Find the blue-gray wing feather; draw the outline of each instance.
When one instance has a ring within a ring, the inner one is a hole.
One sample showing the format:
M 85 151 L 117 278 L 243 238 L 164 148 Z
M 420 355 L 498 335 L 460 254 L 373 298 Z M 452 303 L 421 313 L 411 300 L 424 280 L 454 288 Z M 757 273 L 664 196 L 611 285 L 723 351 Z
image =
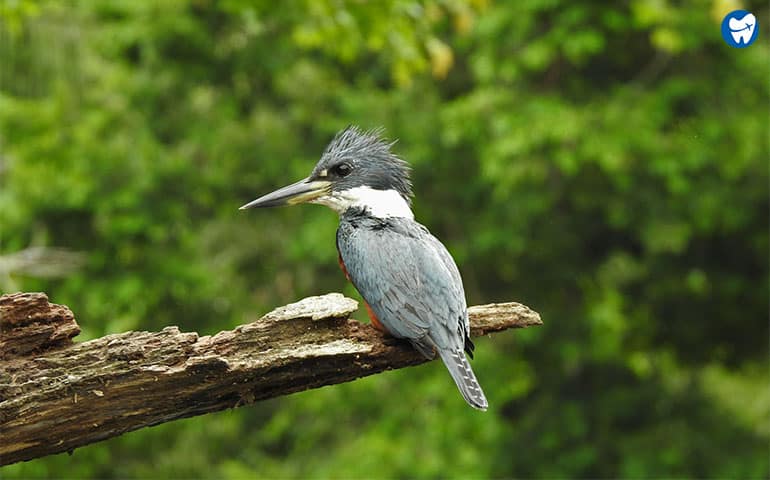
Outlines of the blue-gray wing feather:
M 461 277 L 454 261 L 444 246 L 421 225 L 412 219 L 387 219 L 387 228 L 380 224 L 383 220 L 368 219 L 357 222 L 341 222 L 337 237 L 338 248 L 351 280 L 387 330 L 394 336 L 411 340 L 420 351 L 428 355 L 434 346 L 445 349 L 462 350 L 468 331 L 466 305 Z
M 469 337 L 469 325 L 462 281 L 456 265 L 446 248 L 421 225 L 406 218 L 382 219 L 354 215 L 349 218 L 342 217 L 337 234 L 338 250 L 351 280 L 387 331 L 394 336 L 408 339 L 425 357 L 432 358 L 438 353 L 466 401 L 475 408 L 486 411 L 488 402 L 462 350 L 472 353 L 473 347 Z

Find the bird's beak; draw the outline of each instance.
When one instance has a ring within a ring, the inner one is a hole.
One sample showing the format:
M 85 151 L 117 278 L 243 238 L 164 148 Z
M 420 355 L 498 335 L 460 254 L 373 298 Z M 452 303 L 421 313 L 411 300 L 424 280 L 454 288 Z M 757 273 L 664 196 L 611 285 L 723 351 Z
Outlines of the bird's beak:
M 257 207 L 270 207 L 288 205 L 294 205 L 307 202 L 313 200 L 329 193 L 331 185 L 331 182 L 323 180 L 314 180 L 306 178 L 295 183 L 279 189 L 250 202 L 240 207 L 241 210 Z

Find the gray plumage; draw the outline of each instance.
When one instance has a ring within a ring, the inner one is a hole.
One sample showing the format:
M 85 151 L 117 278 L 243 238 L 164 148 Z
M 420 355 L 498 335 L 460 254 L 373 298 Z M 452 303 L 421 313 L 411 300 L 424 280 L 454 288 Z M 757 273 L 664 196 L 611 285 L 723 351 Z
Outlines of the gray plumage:
M 425 227 L 411 219 L 398 217 L 383 219 L 370 217 L 360 211 L 352 211 L 341 216 L 337 237 L 337 246 L 352 282 L 370 306 L 381 323 L 395 337 L 407 339 L 427 358 L 432 359 L 438 353 L 466 401 L 473 407 L 486 410 L 488 403 L 464 354 L 466 348 L 471 354 L 473 347 L 469 337 L 470 329 L 463 286 L 456 264 L 446 249 Z

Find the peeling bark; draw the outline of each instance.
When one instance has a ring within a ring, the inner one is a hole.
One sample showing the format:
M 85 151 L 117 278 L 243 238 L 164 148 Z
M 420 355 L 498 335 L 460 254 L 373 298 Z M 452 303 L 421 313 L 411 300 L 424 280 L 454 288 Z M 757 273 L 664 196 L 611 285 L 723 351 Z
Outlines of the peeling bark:
M 50 304 L 43 293 L 0 296 L 0 458 L 0 466 L 65 451 L 151 425 L 249 404 L 261 400 L 426 362 L 409 344 L 385 336 L 371 326 L 348 318 L 358 307 L 357 302 L 336 293 L 310 298 L 277 309 L 254 322 L 211 336 L 182 332 L 175 325 L 158 332 L 125 332 L 73 345 L 70 339 L 80 331 L 69 308 Z M 541 324 L 539 314 L 516 302 L 469 307 L 473 335 L 478 336 L 507 329 Z

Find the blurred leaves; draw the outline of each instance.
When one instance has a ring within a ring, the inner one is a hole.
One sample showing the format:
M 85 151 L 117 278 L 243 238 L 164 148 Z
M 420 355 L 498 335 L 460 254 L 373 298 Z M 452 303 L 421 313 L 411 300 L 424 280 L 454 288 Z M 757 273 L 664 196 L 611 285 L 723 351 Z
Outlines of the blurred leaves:
M 493 406 L 484 416 L 465 407 L 439 363 L 435 363 L 128 434 L 76 452 L 3 468 L 3 478 L 246 477 L 697 477 L 764 478 L 768 476 L 767 322 L 768 262 L 768 42 L 738 51 L 723 44 L 718 28 L 724 13 L 743 7 L 766 19 L 768 6 L 757 3 L 647 0 L 602 5 L 586 1 L 307 1 L 297 2 L 178 0 L 160 2 L 3 2 L 0 11 L 0 259 L 19 258 L 31 250 L 82 252 L 78 269 L 52 279 L 35 269 L 5 268 L 3 289 L 42 290 L 74 310 L 87 338 L 132 329 L 157 329 L 173 324 L 205 334 L 228 328 L 304 296 L 339 290 L 355 295 L 335 265 L 335 214 L 314 206 L 242 214 L 237 207 L 263 193 L 305 176 L 334 132 L 353 122 L 369 128 L 384 124 L 397 152 L 414 165 L 415 215 L 446 243 L 461 267 L 470 304 L 518 299 L 541 312 L 545 327 L 479 340 L 474 366 Z

